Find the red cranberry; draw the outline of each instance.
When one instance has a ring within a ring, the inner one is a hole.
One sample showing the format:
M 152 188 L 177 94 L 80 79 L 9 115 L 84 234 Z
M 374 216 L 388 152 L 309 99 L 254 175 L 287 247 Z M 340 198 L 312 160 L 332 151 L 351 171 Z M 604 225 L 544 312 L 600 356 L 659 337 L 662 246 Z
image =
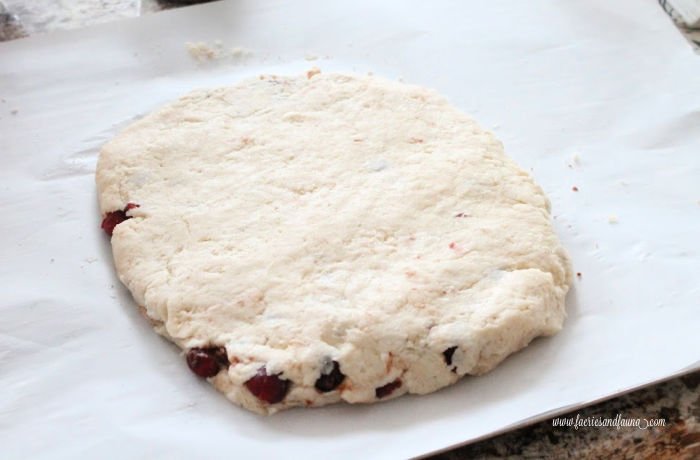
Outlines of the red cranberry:
M 228 361 L 224 347 L 211 347 L 201 348 L 197 347 L 189 350 L 187 354 L 187 363 L 192 372 L 201 377 L 206 378 L 216 376 L 222 367 L 228 367 Z
M 112 235 L 115 227 L 119 224 L 128 219 L 124 211 L 120 210 L 116 210 L 118 211 L 108 212 L 101 223 L 101 227 L 108 235 Z
M 112 235 L 115 227 L 119 224 L 131 218 L 130 216 L 127 216 L 126 212 L 132 209 L 141 206 L 134 203 L 128 203 L 123 210 L 119 210 L 107 213 L 104 218 L 101 224 L 101 228 L 110 236 Z
M 340 371 L 340 367 L 338 361 L 333 361 L 333 367 L 331 371 L 327 374 L 323 374 L 319 377 L 315 383 L 315 387 L 318 391 L 323 393 L 332 391 L 338 387 L 345 379 L 345 375 Z
M 381 387 L 375 388 L 375 394 L 377 398 L 383 398 L 392 394 L 397 388 L 401 387 L 402 383 L 400 379 L 395 380 Z
M 259 399 L 270 404 L 274 404 L 280 402 L 285 398 L 290 386 L 290 381 L 279 377 L 279 374 L 268 375 L 265 367 L 261 367 L 254 376 L 245 382 L 246 388 L 255 396 Z
M 452 365 L 452 359 L 455 352 L 457 348 L 456 346 L 452 346 L 443 351 L 443 355 L 445 363 L 449 366 L 450 365 Z

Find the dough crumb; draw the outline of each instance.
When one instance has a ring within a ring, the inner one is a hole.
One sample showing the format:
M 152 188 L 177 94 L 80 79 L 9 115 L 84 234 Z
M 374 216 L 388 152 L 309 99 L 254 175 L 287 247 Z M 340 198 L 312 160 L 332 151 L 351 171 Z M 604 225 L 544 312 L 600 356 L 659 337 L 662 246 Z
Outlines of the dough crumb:
M 220 58 L 220 50 L 210 47 L 207 43 L 203 42 L 187 42 L 185 45 L 187 50 L 191 57 L 200 62 L 208 61 Z
M 613 224 L 617 224 L 619 221 L 616 215 L 612 214 L 608 216 L 608 223 Z
M 579 188 L 577 186 L 573 186 L 572 189 L 572 191 L 577 192 L 579 191 Z
M 228 58 L 236 60 L 241 60 L 250 57 L 253 53 L 252 51 L 243 47 L 239 46 L 234 47 L 227 51 L 224 46 L 223 42 L 220 40 L 214 40 L 211 44 L 203 41 L 197 42 L 187 42 L 185 46 L 190 56 L 198 62 L 204 62 Z
M 233 58 L 240 59 L 248 58 L 254 54 L 251 50 L 238 46 L 231 49 L 231 55 Z
M 310 61 L 314 61 L 318 59 L 318 56 L 314 54 L 310 53 L 306 53 L 305 56 L 305 60 Z
M 307 79 L 310 79 L 316 75 L 320 74 L 321 72 L 321 70 L 317 67 L 312 67 L 311 69 L 306 72 Z
M 575 153 L 569 158 L 568 162 L 567 160 L 567 165 L 570 169 L 571 168 L 577 167 L 581 165 L 581 160 L 579 154 Z

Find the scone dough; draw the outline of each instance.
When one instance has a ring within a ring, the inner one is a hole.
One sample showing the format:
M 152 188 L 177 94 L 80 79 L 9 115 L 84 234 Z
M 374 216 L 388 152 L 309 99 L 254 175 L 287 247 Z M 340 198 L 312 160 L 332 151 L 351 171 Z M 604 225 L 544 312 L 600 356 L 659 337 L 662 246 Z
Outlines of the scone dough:
M 226 88 L 196 91 L 132 124 L 101 149 L 96 177 L 102 214 L 126 209 L 127 219 L 115 227 L 111 242 L 118 276 L 159 331 L 186 351 L 196 347 L 224 347 L 230 364 L 208 380 L 234 403 L 261 414 L 297 406 L 318 406 L 337 402 L 370 403 L 409 393 L 426 394 L 458 381 L 461 376 L 483 374 L 536 337 L 559 332 L 565 317 L 564 299 L 571 281 L 570 264 L 551 225 L 549 201 L 530 176 L 504 155 L 503 144 L 432 90 L 373 77 L 311 72 L 297 77 L 260 76 Z M 257 398 L 245 384 L 262 369 L 290 383 L 283 401 L 271 404 Z M 314 383 L 336 363 L 345 380 L 333 391 L 319 392 Z

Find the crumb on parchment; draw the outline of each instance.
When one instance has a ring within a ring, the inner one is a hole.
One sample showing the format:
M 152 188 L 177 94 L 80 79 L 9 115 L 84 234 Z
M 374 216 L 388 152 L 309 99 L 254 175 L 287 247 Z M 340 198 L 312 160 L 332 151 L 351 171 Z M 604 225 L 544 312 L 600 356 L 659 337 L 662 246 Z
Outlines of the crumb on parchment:
M 196 42 L 186 42 L 185 47 L 190 56 L 198 62 L 204 62 L 228 58 L 239 60 L 252 56 L 253 52 L 250 50 L 240 46 L 233 47 L 229 50 L 225 49 L 223 42 L 220 40 L 215 40 L 211 43 L 202 41 Z
M 249 57 L 253 55 L 252 51 L 248 49 L 243 47 L 238 46 L 233 48 L 232 48 L 230 53 L 232 57 L 237 58 L 245 58 Z
M 613 224 L 617 224 L 619 221 L 616 215 L 612 214 L 608 216 L 608 223 Z
M 187 50 L 191 57 L 200 62 L 209 60 L 218 59 L 220 55 L 220 51 L 210 46 L 204 42 L 187 42 L 185 45 Z
M 572 168 L 577 167 L 581 165 L 581 159 L 579 154 L 575 153 L 570 157 L 570 158 L 566 165 L 570 168 Z
M 317 67 L 312 67 L 311 69 L 306 72 L 307 79 L 310 79 L 316 75 L 320 74 L 321 72 L 321 70 Z

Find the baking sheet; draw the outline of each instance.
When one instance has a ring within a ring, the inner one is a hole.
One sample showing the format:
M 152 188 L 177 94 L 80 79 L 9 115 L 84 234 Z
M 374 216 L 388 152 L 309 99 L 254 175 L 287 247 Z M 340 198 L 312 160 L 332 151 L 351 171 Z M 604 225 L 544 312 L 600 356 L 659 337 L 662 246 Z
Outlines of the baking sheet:
M 676 374 L 700 368 L 700 260 L 698 240 L 700 224 L 700 61 L 654 0 L 555 0 L 467 2 L 449 1 L 417 2 L 356 0 L 352 2 L 242 0 L 204 5 L 77 31 L 56 33 L 0 44 L 0 380 L 0 450 L 2 458 L 250 458 L 261 455 L 291 458 L 398 458 L 418 455 L 472 440 Z M 510 155 L 533 174 L 551 198 L 557 230 L 581 274 L 568 298 L 569 321 L 557 337 L 538 340 L 485 377 L 471 378 L 430 396 L 409 397 L 370 406 L 336 406 L 312 410 L 292 410 L 266 419 L 237 408 L 187 371 L 177 349 L 153 333 L 114 274 L 108 240 L 100 230 L 93 175 L 99 146 L 135 118 L 191 89 L 231 83 L 258 73 L 299 73 L 314 65 L 323 69 L 374 73 L 436 88 L 502 138 Z M 249 58 L 227 52 L 223 58 L 199 63 L 186 52 L 185 42 L 218 40 L 224 50 L 241 46 L 254 52 Z

